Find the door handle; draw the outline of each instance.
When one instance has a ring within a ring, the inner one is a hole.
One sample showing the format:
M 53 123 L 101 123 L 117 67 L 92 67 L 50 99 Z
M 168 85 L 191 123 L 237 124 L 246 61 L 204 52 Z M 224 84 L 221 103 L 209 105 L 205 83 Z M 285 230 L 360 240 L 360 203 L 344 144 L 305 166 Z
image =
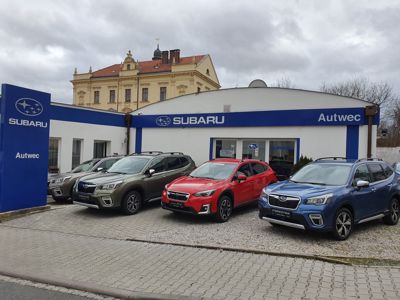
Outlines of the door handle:
M 372 187 L 371 189 L 373 193 L 374 191 L 375 193 L 376 189 Z

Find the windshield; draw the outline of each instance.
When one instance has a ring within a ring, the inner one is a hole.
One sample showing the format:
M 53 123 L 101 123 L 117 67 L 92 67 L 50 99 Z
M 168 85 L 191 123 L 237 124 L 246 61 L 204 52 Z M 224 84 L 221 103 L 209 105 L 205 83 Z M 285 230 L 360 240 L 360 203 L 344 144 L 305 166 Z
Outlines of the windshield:
M 85 172 L 90 171 L 99 160 L 97 159 L 93 160 L 86 161 L 74 168 L 71 172 L 74 173 Z
M 306 183 L 324 185 L 344 185 L 347 183 L 351 169 L 351 165 L 337 164 L 331 164 L 325 163 L 317 164 L 313 163 L 306 166 L 299 170 L 291 179 L 291 181 L 299 183 Z
M 133 174 L 136 174 L 141 172 L 147 163 L 150 159 L 150 158 L 149 158 L 133 156 L 131 157 L 126 157 L 121 159 L 114 164 L 108 170 L 109 173 Z
M 231 163 L 223 163 L 211 162 L 207 162 L 202 165 L 193 171 L 190 175 L 191 177 L 200 178 L 205 178 L 217 180 L 224 180 L 228 178 L 230 176 L 237 166 L 237 164 Z

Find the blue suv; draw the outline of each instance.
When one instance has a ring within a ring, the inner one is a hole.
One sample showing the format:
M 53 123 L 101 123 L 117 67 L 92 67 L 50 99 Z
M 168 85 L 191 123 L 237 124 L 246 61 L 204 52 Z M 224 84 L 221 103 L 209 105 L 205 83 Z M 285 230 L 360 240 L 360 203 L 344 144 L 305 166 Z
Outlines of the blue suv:
M 345 158 L 332 157 L 330 158 L 322 158 L 306 165 L 288 180 L 270 185 L 264 188 L 259 200 L 259 217 L 275 225 L 281 225 L 306 230 L 327 231 L 333 233 L 336 239 L 344 240 L 349 237 L 353 229 L 354 225 L 377 219 L 383 218 L 384 224 L 395 225 L 399 222 L 400 200 L 400 176 L 385 161 L 374 159 L 349 160 Z

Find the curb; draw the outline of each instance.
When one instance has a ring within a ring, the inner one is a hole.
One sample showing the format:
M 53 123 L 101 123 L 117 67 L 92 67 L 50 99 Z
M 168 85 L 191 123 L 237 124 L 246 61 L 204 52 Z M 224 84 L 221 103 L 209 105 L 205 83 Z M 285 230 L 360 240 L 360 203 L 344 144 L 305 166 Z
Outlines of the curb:
M 0 275 L 21 279 L 39 283 L 62 287 L 69 289 L 78 290 L 84 292 L 88 292 L 99 295 L 121 299 L 149 300 L 153 299 L 158 300 L 198 300 L 202 298 L 175 295 L 177 296 L 152 293 L 140 292 L 117 288 L 103 286 L 86 282 L 80 282 L 72 280 L 43 276 L 37 274 L 33 274 L 25 272 L 23 273 L 7 270 L 0 270 Z
M 45 211 L 50 210 L 51 206 L 49 205 L 43 205 L 45 206 L 40 206 L 29 208 L 16 210 L 0 213 L 0 223 L 6 221 L 20 217 L 22 217 L 28 215 Z
M 384 267 L 391 267 L 400 268 L 400 261 L 394 260 L 373 258 L 355 257 L 326 256 L 312 255 L 298 254 L 277 252 L 253 249 L 239 248 L 222 246 L 204 245 L 177 243 L 157 241 L 146 240 L 140 239 L 129 238 L 125 240 L 127 241 L 149 243 L 154 244 L 167 245 L 187 247 L 203 249 L 226 251 L 237 252 L 266 255 L 285 257 L 300 258 L 311 260 L 317 260 L 330 263 L 352 266 Z M 365 264 L 358 263 L 356 262 L 368 262 Z M 386 264 L 379 264 L 379 262 L 386 262 Z M 378 264 L 369 264 L 369 262 L 376 263 Z

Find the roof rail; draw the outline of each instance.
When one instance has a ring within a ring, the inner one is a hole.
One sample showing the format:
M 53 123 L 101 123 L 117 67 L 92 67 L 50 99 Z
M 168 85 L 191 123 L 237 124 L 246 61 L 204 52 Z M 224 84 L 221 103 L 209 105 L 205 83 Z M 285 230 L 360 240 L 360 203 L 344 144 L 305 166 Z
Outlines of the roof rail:
M 360 159 L 359 159 L 355 162 L 368 161 L 383 161 L 383 159 L 377 158 L 362 158 Z
M 327 160 L 347 160 L 347 158 L 345 157 L 321 157 L 323 158 L 319 158 L 314 161 Z
M 184 153 L 180 152 L 162 152 L 162 154 L 170 154 L 174 155 L 175 154 L 180 155 L 184 155 Z
M 161 151 L 143 151 L 141 152 L 137 152 L 129 154 L 132 155 L 139 155 L 143 154 L 148 155 L 159 155 L 165 153 Z

